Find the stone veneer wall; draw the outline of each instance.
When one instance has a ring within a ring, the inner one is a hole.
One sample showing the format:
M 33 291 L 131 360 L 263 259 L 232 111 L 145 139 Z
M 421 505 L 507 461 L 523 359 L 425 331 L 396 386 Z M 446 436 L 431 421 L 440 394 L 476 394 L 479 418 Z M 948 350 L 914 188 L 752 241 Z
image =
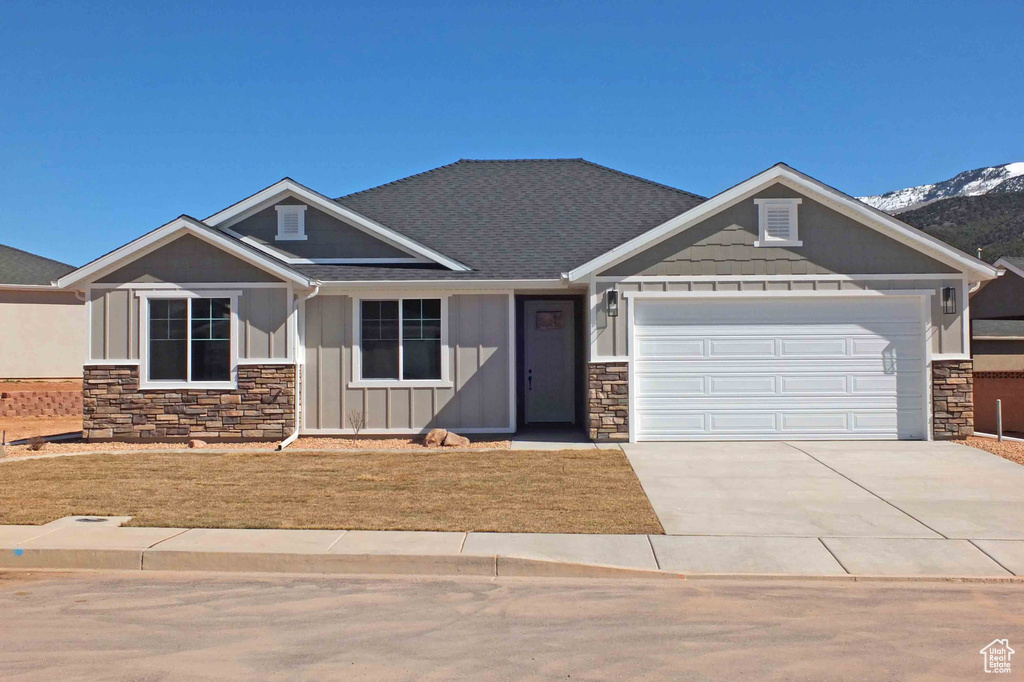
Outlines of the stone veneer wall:
M 628 393 L 628 363 L 591 363 L 588 367 L 588 408 L 589 436 L 592 441 L 628 441 L 628 422 L 629 416 Z
M 937 439 L 950 439 L 972 435 L 974 431 L 973 368 L 973 360 L 956 360 L 952 361 L 932 361 L 933 437 Z
M 239 366 L 237 389 L 175 389 L 139 390 L 139 366 L 99 365 L 85 367 L 83 388 L 84 434 L 88 440 L 186 439 L 191 438 L 226 439 L 282 439 L 291 434 L 295 426 L 296 368 L 288 363 Z

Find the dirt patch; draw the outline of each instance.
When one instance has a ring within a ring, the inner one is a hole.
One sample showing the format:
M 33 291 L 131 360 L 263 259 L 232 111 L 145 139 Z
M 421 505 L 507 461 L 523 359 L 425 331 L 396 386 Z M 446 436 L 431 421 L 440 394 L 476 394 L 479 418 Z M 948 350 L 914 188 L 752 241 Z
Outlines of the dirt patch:
M 31 381 L 25 380 L 0 380 L 0 393 L 9 392 L 38 391 L 81 391 L 83 386 L 82 380 L 54 380 L 50 381 L 36 380 Z
M 0 418 L 0 432 L 6 432 L 6 442 L 37 436 L 49 436 L 81 431 L 83 426 L 81 415 L 74 416 L 16 417 L 6 417 Z M 6 451 L 10 454 L 19 448 L 14 446 L 9 446 Z
M 0 464 L 0 524 L 41 524 L 69 515 L 129 515 L 134 526 L 477 531 L 558 533 L 663 533 L 661 526 L 621 450 L 593 450 L 455 452 L 437 449 L 420 453 L 323 453 L 301 452 L 217 454 L 127 453 L 22 460 Z
M 286 451 L 291 452 L 302 450 L 418 450 L 430 451 L 440 449 L 425 447 L 422 437 L 383 438 L 369 437 L 353 438 L 327 437 L 307 438 L 296 439 Z M 38 451 L 30 451 L 27 445 L 6 447 L 7 455 L 15 457 L 103 451 L 116 452 L 139 450 L 177 450 L 188 447 L 186 442 L 160 443 L 117 442 L 93 443 L 78 440 L 73 441 L 48 442 Z M 65 431 L 82 430 L 82 420 L 51 418 L 20 418 L 24 421 L 35 419 L 39 421 L 39 425 L 29 424 L 9 432 L 8 441 L 39 435 L 64 432 L 52 430 L 73 425 Z M 256 450 L 272 451 L 278 447 L 279 441 L 261 442 L 207 442 L 206 449 L 251 451 Z M 510 440 L 471 439 L 469 447 L 476 449 L 508 449 Z M 0 420 L 0 427 L 13 420 L 7 420 Z M 12 437 L 11 433 L 25 434 Z M 46 426 L 47 421 L 54 426 Z
M 1024 465 L 1024 442 L 1007 441 L 1005 440 L 1001 442 L 993 439 L 978 437 L 970 437 L 956 442 L 983 450 L 1020 464 Z

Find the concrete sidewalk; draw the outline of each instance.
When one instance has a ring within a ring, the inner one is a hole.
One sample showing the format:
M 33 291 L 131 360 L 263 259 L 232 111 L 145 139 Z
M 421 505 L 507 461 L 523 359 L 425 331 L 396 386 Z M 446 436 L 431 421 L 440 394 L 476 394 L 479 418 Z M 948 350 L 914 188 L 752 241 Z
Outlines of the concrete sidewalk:
M 731 575 L 840 577 L 855 578 L 871 577 L 1012 579 L 1024 575 L 1024 541 L 976 541 L 943 539 L 729 536 L 595 535 L 329 530 L 122 528 L 123 517 L 92 522 L 70 517 L 42 526 L 0 526 L 0 568 L 91 569 L 417 575 L 660 577 Z

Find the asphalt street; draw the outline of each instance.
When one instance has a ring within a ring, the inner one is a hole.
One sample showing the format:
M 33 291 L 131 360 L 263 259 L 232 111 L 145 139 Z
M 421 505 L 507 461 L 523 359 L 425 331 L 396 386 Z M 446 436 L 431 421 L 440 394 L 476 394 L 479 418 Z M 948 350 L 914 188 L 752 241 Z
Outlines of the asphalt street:
M 1010 647 L 1024 645 L 1024 585 L 999 583 L 877 582 L 831 582 L 820 580 L 708 580 L 672 581 L 580 579 L 382 578 L 180 573 L 20 572 L 0 572 L 0 678 L 21 680 L 368 679 L 513 679 L 550 680 L 672 679 L 677 680 L 965 679 L 984 678 L 980 649 L 995 638 L 1009 638 Z

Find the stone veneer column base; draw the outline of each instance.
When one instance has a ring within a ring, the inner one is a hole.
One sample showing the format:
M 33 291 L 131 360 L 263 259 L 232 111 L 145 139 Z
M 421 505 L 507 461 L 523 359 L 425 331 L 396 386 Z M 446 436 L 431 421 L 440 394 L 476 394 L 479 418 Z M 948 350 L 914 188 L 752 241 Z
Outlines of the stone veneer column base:
M 84 367 L 83 396 L 83 427 L 86 440 L 186 440 L 190 438 L 276 440 L 289 436 L 295 427 L 296 367 L 290 364 L 247 365 L 238 367 L 238 381 L 236 389 L 169 389 L 143 390 L 139 388 L 139 367 L 110 364 Z
M 973 360 L 957 360 L 943 361 L 932 361 L 933 437 L 937 439 L 954 439 L 972 435 L 974 431 L 973 370 Z
M 588 408 L 589 438 L 593 441 L 628 441 L 628 422 L 629 416 L 628 393 L 628 363 L 591 363 L 588 367 Z

